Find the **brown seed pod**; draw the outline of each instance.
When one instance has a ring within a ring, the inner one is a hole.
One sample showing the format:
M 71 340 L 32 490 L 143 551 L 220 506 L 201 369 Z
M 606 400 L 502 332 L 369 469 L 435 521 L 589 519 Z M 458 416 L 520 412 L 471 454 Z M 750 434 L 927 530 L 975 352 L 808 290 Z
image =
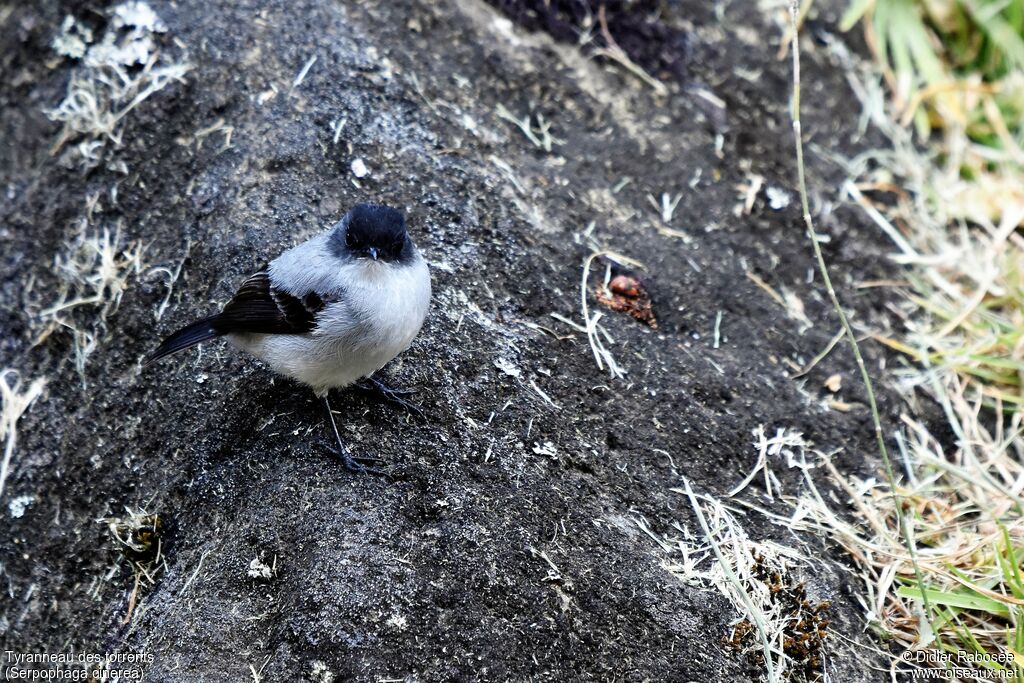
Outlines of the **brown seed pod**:
M 595 290 L 595 297 L 599 303 L 617 312 L 622 312 L 647 325 L 653 329 L 657 329 L 657 321 L 653 311 L 650 297 L 643 284 L 639 279 L 628 275 L 617 275 L 608 283 L 607 288 L 600 286 Z

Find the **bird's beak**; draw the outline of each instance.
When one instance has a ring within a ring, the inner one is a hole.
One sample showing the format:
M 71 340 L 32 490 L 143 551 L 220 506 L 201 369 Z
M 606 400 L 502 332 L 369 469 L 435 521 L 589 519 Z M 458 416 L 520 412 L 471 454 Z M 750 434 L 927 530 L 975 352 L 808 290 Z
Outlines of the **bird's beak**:
M 379 253 L 377 248 L 375 247 L 369 247 L 368 250 L 369 254 L 374 261 L 378 260 L 378 255 Z

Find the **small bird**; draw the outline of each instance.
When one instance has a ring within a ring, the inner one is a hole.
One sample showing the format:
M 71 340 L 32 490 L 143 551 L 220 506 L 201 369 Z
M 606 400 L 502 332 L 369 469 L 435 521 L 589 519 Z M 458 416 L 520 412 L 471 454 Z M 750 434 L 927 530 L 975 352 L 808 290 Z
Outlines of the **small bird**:
M 145 365 L 210 339 L 225 336 L 234 345 L 259 358 L 277 372 L 309 386 L 324 404 L 342 462 L 352 471 L 368 471 L 343 445 L 328 399 L 329 390 L 354 384 L 381 392 L 386 398 L 411 408 L 400 396 L 409 392 L 393 389 L 371 375 L 409 347 L 425 320 L 432 292 L 428 266 L 409 236 L 402 212 L 377 204 L 356 204 L 335 226 L 290 249 L 244 281 L 230 301 L 218 313 L 187 326 L 170 335 L 146 358 Z

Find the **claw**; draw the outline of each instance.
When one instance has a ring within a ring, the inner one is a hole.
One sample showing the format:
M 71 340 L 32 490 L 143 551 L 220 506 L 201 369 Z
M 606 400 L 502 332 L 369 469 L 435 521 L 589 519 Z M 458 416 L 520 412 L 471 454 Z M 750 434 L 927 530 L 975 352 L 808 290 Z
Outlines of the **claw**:
M 417 393 L 417 390 L 413 389 L 393 388 L 372 376 L 354 384 L 359 388 L 365 391 L 376 393 L 385 400 L 401 407 L 407 411 L 416 415 L 421 419 L 426 419 L 426 414 L 420 406 L 402 397 Z
M 362 463 L 367 462 L 381 462 L 380 458 L 376 458 L 361 456 L 353 456 L 346 450 L 331 447 L 327 444 L 321 444 L 323 448 L 333 455 L 341 460 L 344 467 L 351 472 L 361 474 L 369 474 L 388 477 L 388 473 L 378 468 L 368 467 Z
M 404 399 L 398 396 L 386 396 L 386 399 L 399 406 L 423 420 L 426 420 L 426 414 L 420 406 Z
M 375 458 L 355 457 L 351 455 L 341 439 L 337 426 L 326 395 L 323 398 L 329 424 L 331 428 L 337 444 L 337 448 L 333 448 L 325 444 L 323 444 L 329 451 L 341 460 L 345 468 L 350 472 L 372 474 L 384 476 L 389 476 L 385 471 L 375 468 L 367 467 L 359 461 L 362 460 L 373 462 L 380 462 L 380 460 Z
M 346 462 L 351 462 L 360 465 L 363 463 L 379 463 L 384 461 L 380 458 L 369 456 L 354 456 L 346 450 L 342 451 L 337 446 L 332 446 L 326 443 L 319 443 L 321 448 Z

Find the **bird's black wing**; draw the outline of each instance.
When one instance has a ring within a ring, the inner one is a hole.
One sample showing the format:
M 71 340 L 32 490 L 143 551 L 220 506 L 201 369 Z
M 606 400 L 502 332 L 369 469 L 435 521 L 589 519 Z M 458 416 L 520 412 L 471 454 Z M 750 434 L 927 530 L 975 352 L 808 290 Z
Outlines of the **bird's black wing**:
M 268 271 L 266 266 L 244 282 L 213 323 L 219 333 L 248 332 L 270 334 L 302 334 L 310 332 L 316 327 L 316 316 L 325 306 L 324 299 L 312 292 L 300 298 L 274 287 L 270 279 Z

